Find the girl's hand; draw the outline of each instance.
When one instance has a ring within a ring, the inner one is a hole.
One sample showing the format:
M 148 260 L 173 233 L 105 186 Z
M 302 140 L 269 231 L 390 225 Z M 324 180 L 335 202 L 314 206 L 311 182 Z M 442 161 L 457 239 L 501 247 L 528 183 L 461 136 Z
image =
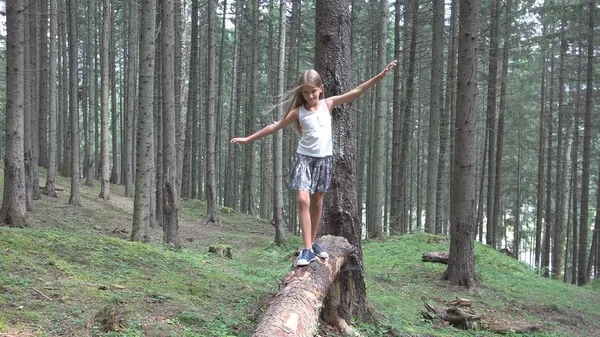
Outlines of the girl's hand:
M 235 138 L 231 139 L 230 143 L 233 144 L 240 144 L 244 145 L 248 143 L 250 143 L 249 142 L 246 137 L 237 137 L 239 138 Z
M 384 74 L 388 74 L 386 73 L 392 69 L 392 68 L 398 64 L 398 61 L 396 60 L 391 61 L 387 66 L 386 66 L 384 70 L 383 69 Z

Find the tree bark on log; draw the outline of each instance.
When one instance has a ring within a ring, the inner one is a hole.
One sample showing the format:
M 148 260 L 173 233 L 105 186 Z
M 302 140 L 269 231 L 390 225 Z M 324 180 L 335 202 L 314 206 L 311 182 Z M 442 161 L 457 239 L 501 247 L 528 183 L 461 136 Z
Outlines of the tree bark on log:
M 315 240 L 324 246 L 330 255 L 328 259 L 317 259 L 307 266 L 299 267 L 293 266 L 292 269 L 282 281 L 278 292 L 270 301 L 269 306 L 259 322 L 252 336 L 261 337 L 314 336 L 317 332 L 317 328 L 320 316 L 326 324 L 332 325 L 346 332 L 353 331 L 346 321 L 337 314 L 337 305 L 341 299 L 353 294 L 340 293 L 342 288 L 338 284 L 338 276 L 343 268 L 353 268 L 352 264 L 356 262 L 357 249 L 342 237 L 328 235 Z
M 444 264 L 448 264 L 449 257 L 449 253 L 447 252 L 427 252 L 422 254 L 422 261 L 425 262 L 435 262 Z

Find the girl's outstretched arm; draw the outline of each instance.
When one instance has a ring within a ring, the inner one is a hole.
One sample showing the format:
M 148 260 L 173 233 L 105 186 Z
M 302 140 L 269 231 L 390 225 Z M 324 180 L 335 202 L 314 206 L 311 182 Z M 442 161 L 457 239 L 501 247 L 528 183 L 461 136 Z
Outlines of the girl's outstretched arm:
M 384 70 L 372 78 L 364 82 L 352 90 L 340 95 L 330 97 L 326 99 L 327 106 L 330 112 L 334 107 L 348 102 L 359 97 L 374 85 L 382 80 L 392 68 L 398 64 L 398 60 L 394 60 L 386 66 Z
M 231 139 L 230 144 L 246 144 L 263 137 L 274 133 L 279 130 L 288 125 L 298 118 L 298 108 L 297 108 L 290 111 L 289 114 L 279 121 L 268 125 L 264 127 L 260 130 L 253 134 L 247 137 L 238 137 Z

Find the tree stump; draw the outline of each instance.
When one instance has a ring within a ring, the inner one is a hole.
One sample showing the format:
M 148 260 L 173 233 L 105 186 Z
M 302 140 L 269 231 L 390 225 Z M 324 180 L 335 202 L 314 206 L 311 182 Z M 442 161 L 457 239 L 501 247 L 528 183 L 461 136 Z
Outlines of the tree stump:
M 325 322 L 347 332 L 352 330 L 345 321 L 337 314 L 337 310 L 333 308 L 343 296 L 351 296 L 340 292 L 341 287 L 337 283 L 338 276 L 342 268 L 353 268 L 350 261 L 355 261 L 351 256 L 357 253 L 356 248 L 350 244 L 345 238 L 328 235 L 317 240 L 328 252 L 330 256 L 325 260 L 318 258 L 307 266 L 301 267 L 293 266 L 292 269 L 280 283 L 280 289 L 270 302 L 253 335 L 255 337 L 261 337 L 314 336 L 317 332 L 317 328 L 320 314 Z
M 468 330 L 484 330 L 501 333 L 527 333 L 539 331 L 543 328 L 540 324 L 520 321 L 512 321 L 479 315 L 476 314 L 472 308 L 472 300 L 458 298 L 448 303 L 450 305 L 446 308 L 434 306 L 428 303 L 424 303 L 427 310 L 422 312 L 423 317 L 432 321 L 438 321 L 443 325 L 450 325 L 457 328 Z
M 231 259 L 232 259 L 232 251 L 231 253 L 232 247 L 229 245 L 222 244 L 218 244 L 216 245 L 210 245 L 209 247 L 209 251 L 210 253 L 214 253 L 218 255 L 225 256 Z

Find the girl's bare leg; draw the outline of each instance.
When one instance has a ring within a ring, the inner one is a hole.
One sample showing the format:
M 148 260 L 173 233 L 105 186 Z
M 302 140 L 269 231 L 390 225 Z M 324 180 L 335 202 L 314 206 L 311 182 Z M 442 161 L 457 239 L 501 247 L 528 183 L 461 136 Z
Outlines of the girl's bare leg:
M 299 222 L 303 243 L 305 248 L 311 249 L 312 247 L 313 240 L 311 228 L 311 201 L 312 199 L 307 191 L 298 191 L 298 199 L 297 197 L 298 207 Z
M 322 207 L 323 201 L 325 194 L 324 192 L 318 192 L 310 195 L 310 210 L 311 232 L 311 245 L 315 241 L 321 219 L 322 211 Z

